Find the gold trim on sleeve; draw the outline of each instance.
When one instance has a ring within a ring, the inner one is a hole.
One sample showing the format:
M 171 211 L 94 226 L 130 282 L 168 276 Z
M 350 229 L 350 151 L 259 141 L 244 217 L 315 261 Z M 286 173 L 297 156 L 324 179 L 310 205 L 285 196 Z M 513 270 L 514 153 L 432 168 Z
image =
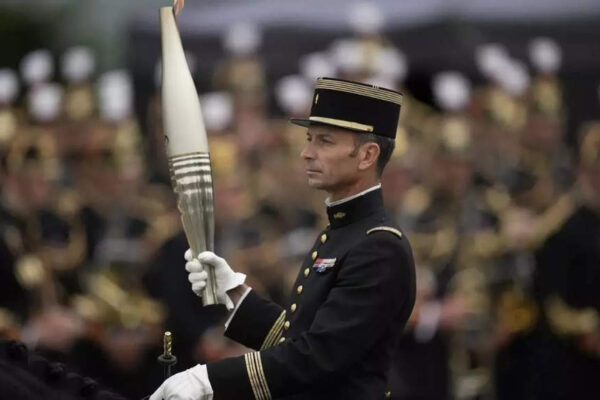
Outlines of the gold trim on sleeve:
M 257 376 L 254 367 L 253 363 L 251 361 L 251 353 L 245 354 L 245 359 L 246 367 L 250 383 L 254 396 L 256 400 L 263 400 L 262 394 L 259 389 Z
M 399 237 L 400 238 L 402 238 L 402 233 L 398 230 L 394 228 L 385 226 L 379 226 L 381 227 L 376 227 L 368 230 L 365 235 L 368 235 L 372 233 L 380 231 L 384 231 L 389 232 Z
M 280 329 L 277 335 L 274 339 L 274 344 L 280 344 L 281 342 L 281 338 L 283 335 L 283 329 Z
M 273 325 L 271 329 L 265 338 L 263 343 L 260 349 L 263 350 L 273 346 L 276 342 L 282 331 L 286 316 L 286 312 L 284 309 Z
M 309 119 L 310 121 L 328 124 L 336 126 L 343 128 L 352 129 L 365 132 L 373 132 L 374 128 L 373 126 L 350 121 L 324 117 L 314 116 L 310 116 Z
M 261 358 L 259 352 L 253 352 L 245 354 L 245 362 L 251 386 L 256 400 L 271 400 L 272 398 L 266 379 L 263 368 Z
M 272 399 L 272 397 L 268 385 L 262 364 L 261 356 L 262 355 L 258 352 L 255 353 L 255 361 L 257 365 L 257 370 L 259 379 L 261 383 L 266 396 L 265 399 L 268 400 Z
M 267 387 L 265 383 L 261 377 L 261 374 L 263 374 L 262 367 L 260 363 L 260 355 L 256 352 L 252 352 L 250 358 L 251 362 L 253 365 L 255 371 L 257 383 L 258 385 L 259 391 L 263 400 L 267 400 L 271 398 L 270 394 Z
M 553 296 L 545 301 L 545 308 L 551 328 L 555 333 L 562 336 L 575 335 L 582 335 L 597 332 L 600 322 L 598 312 L 591 307 L 581 308 L 575 308 L 570 306 L 558 296 Z

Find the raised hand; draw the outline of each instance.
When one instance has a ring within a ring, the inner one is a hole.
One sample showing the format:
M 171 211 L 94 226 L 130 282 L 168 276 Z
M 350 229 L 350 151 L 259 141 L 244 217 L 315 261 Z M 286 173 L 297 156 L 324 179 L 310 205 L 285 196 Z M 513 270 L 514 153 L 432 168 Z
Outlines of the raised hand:
M 173 0 L 173 6 L 175 14 L 176 15 L 178 15 L 180 13 L 184 6 L 185 0 Z
M 228 309 L 233 308 L 233 303 L 227 294 L 227 291 L 231 290 L 241 285 L 245 282 L 246 275 L 241 273 L 234 272 L 228 264 L 226 260 L 209 251 L 202 252 L 197 258 L 193 258 L 191 250 L 188 249 L 184 256 L 187 262 L 185 268 L 189 274 L 188 279 L 192 285 L 192 290 L 196 295 L 201 296 L 206 287 L 208 275 L 204 267 L 208 265 L 214 268 L 217 282 L 218 291 L 217 296 L 222 303 L 226 305 Z

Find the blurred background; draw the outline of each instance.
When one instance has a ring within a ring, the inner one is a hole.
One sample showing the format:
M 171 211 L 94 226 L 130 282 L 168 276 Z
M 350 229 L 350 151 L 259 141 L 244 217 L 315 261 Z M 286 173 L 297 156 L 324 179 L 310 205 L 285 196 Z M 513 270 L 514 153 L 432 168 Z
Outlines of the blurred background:
M 317 76 L 339 77 L 399 90 L 405 95 L 394 155 L 383 176 L 384 201 L 412 243 L 418 271 L 418 299 L 407 329 L 398 333 L 399 345 L 390 379 L 391 398 L 407 400 L 484 399 L 598 399 L 600 393 L 600 273 L 600 2 L 592 0 L 418 0 L 394 1 L 188 0 L 178 22 L 209 134 L 216 205 L 216 249 L 237 271 L 246 272 L 252 288 L 283 305 L 302 259 L 326 221 L 324 195 L 307 188 L 299 155 L 305 139 L 304 129 L 287 123 L 288 118 L 308 115 Z M 49 359 L 61 361 L 131 399 L 151 393 L 162 382 L 162 369 L 156 362 L 164 330 L 172 330 L 178 371 L 196 364 L 243 353 L 248 350 L 223 338 L 224 307 L 203 308 L 189 288 L 182 255 L 187 248 L 170 182 L 162 138 L 159 7 L 171 5 L 168 0 L 0 0 L 0 338 L 20 340 Z

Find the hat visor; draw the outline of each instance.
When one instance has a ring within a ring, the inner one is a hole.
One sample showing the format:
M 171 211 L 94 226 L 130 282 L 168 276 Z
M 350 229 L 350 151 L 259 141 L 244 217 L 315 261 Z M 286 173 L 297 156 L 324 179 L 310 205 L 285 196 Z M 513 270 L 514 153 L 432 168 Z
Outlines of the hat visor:
M 290 118 L 290 122 L 299 126 L 308 127 L 313 125 L 330 126 L 355 132 L 360 132 L 367 133 L 365 132 L 373 133 L 361 128 L 355 128 L 342 123 L 330 122 L 316 121 L 305 118 Z
M 294 124 L 301 126 L 306 127 L 310 126 L 312 122 L 309 119 L 305 118 L 290 118 L 290 120 L 289 121 Z

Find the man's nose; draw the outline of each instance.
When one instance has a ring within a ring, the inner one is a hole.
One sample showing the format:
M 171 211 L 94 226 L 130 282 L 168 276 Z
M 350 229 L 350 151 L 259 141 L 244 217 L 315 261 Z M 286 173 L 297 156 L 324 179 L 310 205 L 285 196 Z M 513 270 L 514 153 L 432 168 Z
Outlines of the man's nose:
M 314 159 L 315 157 L 314 149 L 313 148 L 311 144 L 312 143 L 307 143 L 304 147 L 300 154 L 300 156 L 304 159 Z

